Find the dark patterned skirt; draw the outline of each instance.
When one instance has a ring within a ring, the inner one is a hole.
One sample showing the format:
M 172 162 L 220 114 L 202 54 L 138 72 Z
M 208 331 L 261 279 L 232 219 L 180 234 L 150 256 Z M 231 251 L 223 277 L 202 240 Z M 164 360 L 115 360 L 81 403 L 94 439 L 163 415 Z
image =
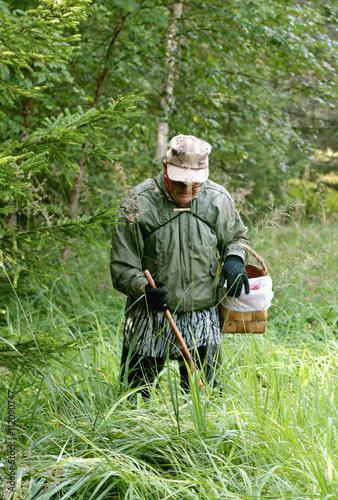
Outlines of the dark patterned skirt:
M 152 357 L 166 357 L 169 349 L 169 359 L 176 359 L 180 357 L 181 348 L 178 341 L 169 324 L 163 312 L 159 311 L 148 310 L 144 304 L 138 303 L 126 309 L 126 318 L 124 330 L 125 346 L 140 355 Z M 212 307 L 188 313 L 177 313 L 172 316 L 185 341 L 189 350 L 202 346 L 217 345 L 221 342 L 221 329 L 219 313 L 217 307 Z

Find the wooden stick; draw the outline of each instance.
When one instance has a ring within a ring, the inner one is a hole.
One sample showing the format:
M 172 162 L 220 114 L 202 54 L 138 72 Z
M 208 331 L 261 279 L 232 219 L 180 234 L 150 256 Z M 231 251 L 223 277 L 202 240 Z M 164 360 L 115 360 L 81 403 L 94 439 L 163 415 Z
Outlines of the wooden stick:
M 174 333 L 178 340 L 183 352 L 185 358 L 192 373 L 195 371 L 194 366 L 193 359 L 192 361 L 191 355 L 183 338 L 175 322 L 170 313 L 169 308 L 164 311 L 165 316 L 169 323 Z M 144 274 L 150 286 L 155 289 L 157 288 L 155 283 L 149 271 L 145 269 Z M 204 387 L 201 378 L 199 381 L 199 388 L 200 390 Z

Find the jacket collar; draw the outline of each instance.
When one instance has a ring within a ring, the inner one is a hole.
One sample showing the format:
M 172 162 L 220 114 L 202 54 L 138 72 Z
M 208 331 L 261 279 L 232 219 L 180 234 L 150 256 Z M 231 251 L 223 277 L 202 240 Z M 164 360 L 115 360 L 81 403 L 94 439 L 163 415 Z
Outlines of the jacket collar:
M 164 170 L 162 169 L 155 178 L 155 181 L 160 190 L 161 191 L 160 196 L 163 196 L 164 195 L 168 200 L 173 201 L 174 201 L 171 196 L 166 186 L 165 178 L 164 174 Z

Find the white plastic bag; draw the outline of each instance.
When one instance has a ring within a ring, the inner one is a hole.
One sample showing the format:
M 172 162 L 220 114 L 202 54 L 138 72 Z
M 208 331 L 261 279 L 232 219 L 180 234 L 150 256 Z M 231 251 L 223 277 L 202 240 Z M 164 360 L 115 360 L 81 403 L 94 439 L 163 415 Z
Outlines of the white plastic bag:
M 226 296 L 227 290 L 227 282 L 225 282 L 224 287 L 221 288 L 221 296 L 223 297 L 221 303 L 224 307 L 230 310 L 245 312 L 267 310 L 271 305 L 271 301 L 273 297 L 272 284 L 271 276 L 265 276 L 249 279 L 250 290 L 250 294 L 245 294 L 244 285 L 242 289 L 240 297 L 236 298 L 234 297 Z

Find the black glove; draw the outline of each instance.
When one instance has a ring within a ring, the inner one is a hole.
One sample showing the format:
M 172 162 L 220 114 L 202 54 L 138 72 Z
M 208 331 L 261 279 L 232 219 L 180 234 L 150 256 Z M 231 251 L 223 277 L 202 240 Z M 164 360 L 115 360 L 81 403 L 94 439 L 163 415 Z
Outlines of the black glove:
M 237 299 L 240 296 L 243 285 L 244 284 L 246 294 L 250 294 L 250 288 L 248 278 L 243 261 L 239 256 L 233 255 L 229 255 L 226 259 L 220 275 L 218 287 L 224 286 L 225 280 L 226 278 L 227 282 L 227 295 L 233 297 L 234 295 Z
M 157 287 L 156 289 L 152 288 L 148 283 L 145 287 L 145 292 L 148 304 L 152 308 L 160 311 L 164 311 L 169 308 L 166 305 L 169 300 L 168 291 L 166 288 L 162 288 L 165 284 L 165 282 L 158 280 L 154 280 Z

